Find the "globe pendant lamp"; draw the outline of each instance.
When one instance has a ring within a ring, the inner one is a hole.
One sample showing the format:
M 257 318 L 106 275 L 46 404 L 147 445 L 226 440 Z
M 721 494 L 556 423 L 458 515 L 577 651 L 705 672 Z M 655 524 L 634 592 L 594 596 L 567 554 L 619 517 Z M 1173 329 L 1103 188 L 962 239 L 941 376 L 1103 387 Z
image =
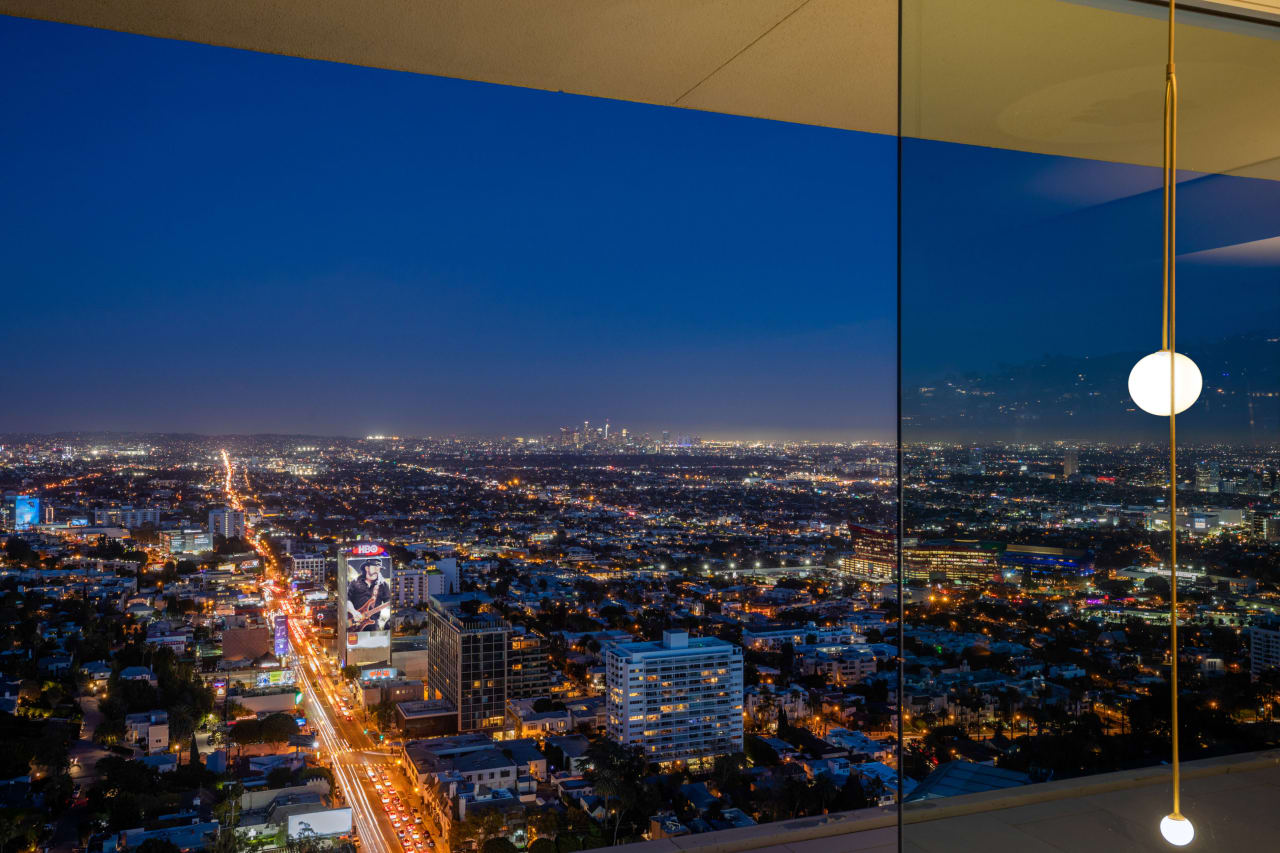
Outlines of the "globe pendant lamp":
M 1185 355 L 1165 349 L 1146 355 L 1132 368 L 1128 380 L 1128 388 L 1133 401 L 1144 411 L 1150 414 L 1163 417 L 1184 412 L 1197 400 L 1202 388 L 1202 376 L 1196 364 Z M 1169 378 L 1172 371 L 1174 378 L 1173 408 L 1170 410 Z
M 1163 281 L 1163 348 L 1140 360 L 1131 371 L 1127 386 L 1134 401 L 1143 411 L 1169 419 L 1169 511 L 1171 544 L 1170 555 L 1170 648 L 1172 811 L 1159 822 L 1160 833 L 1170 845 L 1181 847 L 1191 843 L 1195 835 L 1193 824 L 1181 813 L 1178 698 L 1177 492 L 1176 415 L 1193 405 L 1200 393 L 1202 382 L 1200 371 L 1190 359 L 1176 351 L 1176 184 L 1177 88 L 1174 59 L 1175 0 L 1169 0 L 1168 39 L 1168 58 L 1165 81 L 1163 142 L 1163 212 L 1164 216 Z

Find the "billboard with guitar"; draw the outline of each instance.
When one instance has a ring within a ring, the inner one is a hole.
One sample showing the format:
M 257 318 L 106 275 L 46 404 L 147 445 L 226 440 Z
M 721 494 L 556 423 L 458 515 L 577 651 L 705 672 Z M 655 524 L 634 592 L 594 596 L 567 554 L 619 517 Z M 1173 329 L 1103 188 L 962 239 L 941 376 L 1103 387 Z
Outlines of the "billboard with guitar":
M 347 648 L 363 648 L 386 647 L 390 644 L 390 626 L 392 611 L 391 579 L 392 565 L 391 558 L 383 546 L 375 543 L 362 542 L 341 550 L 340 556 L 339 577 L 345 613 L 345 635 Z

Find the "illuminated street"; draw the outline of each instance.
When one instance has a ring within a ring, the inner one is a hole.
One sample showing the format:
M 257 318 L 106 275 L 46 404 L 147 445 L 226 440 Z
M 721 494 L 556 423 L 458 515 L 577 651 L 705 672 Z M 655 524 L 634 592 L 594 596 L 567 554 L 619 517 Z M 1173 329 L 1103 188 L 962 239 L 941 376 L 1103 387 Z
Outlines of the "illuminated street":
M 330 674 L 331 663 L 326 660 L 305 622 L 294 617 L 293 605 L 277 591 L 287 585 L 269 550 L 261 546 L 251 526 L 246 523 L 245 539 L 252 543 L 266 566 L 268 579 L 262 591 L 273 616 L 286 615 L 296 683 L 303 697 L 302 707 L 317 738 L 317 755 L 334 773 L 337 789 L 352 809 L 353 827 L 365 849 L 371 853 L 395 853 L 417 849 L 412 834 L 417 829 L 423 844 L 431 843 L 438 850 L 448 849 L 442 838 L 431 836 L 425 823 L 416 823 L 409 788 L 389 747 L 379 749 L 351 715 L 348 704 L 340 697 L 341 682 Z M 221 450 L 227 504 L 242 510 L 245 498 L 235 487 L 234 467 L 226 450 Z M 247 490 L 249 484 L 246 472 L 242 477 Z

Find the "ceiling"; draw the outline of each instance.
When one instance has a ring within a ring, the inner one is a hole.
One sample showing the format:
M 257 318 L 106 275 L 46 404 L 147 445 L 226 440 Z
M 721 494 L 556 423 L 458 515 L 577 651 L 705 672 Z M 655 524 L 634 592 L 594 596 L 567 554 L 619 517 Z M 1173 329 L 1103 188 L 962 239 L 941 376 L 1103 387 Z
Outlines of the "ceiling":
M 495 83 L 886 134 L 898 132 L 898 0 L 345 0 L 0 0 L 0 13 L 257 51 Z M 1159 164 L 1165 9 L 1147 0 L 903 0 L 902 130 L 908 136 L 1121 162 Z M 1185 0 L 1212 13 L 1180 13 L 1178 68 L 1182 96 L 1179 160 L 1186 169 L 1280 179 L 1280 0 Z

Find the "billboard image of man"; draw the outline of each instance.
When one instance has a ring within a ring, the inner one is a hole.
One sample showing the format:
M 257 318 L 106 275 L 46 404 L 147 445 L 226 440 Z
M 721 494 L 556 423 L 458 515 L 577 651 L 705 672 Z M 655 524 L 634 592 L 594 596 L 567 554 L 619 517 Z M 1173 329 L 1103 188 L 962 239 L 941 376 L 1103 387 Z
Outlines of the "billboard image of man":
M 382 576 L 380 559 L 369 559 L 361 561 L 353 561 L 351 568 L 353 576 L 347 587 L 347 634 L 369 631 L 387 631 L 391 615 L 391 592 L 388 579 Z

